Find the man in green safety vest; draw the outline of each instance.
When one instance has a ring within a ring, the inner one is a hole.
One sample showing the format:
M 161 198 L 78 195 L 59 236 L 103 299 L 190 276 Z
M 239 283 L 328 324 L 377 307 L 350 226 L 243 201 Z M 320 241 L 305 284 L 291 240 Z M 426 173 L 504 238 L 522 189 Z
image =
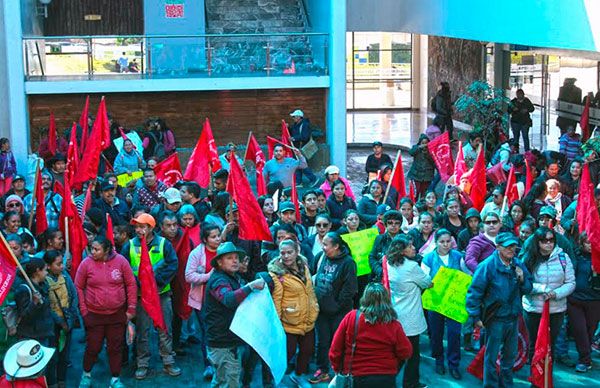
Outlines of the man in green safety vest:
M 172 323 L 173 315 L 170 283 L 177 271 L 178 261 L 176 253 L 171 243 L 167 239 L 153 233 L 156 225 L 155 219 L 150 214 L 142 213 L 136 218 L 132 219 L 131 223 L 134 227 L 136 236 L 125 244 L 121 252 L 124 257 L 128 259 L 137 279 L 141 255 L 141 238 L 145 235 L 148 246 L 148 250 L 153 269 L 157 287 L 160 295 L 160 302 L 162 311 L 167 328 L 167 332 L 158 331 L 159 343 L 159 352 L 163 362 L 163 371 L 173 377 L 181 375 L 181 369 L 175 365 L 175 354 L 172 341 Z M 138 300 L 138 305 L 136 315 L 136 327 L 137 369 L 135 373 L 135 378 L 141 380 L 147 377 L 151 355 L 150 350 L 149 337 L 152 321 L 142 306 L 142 302 Z M 141 286 L 138 280 L 138 288 Z

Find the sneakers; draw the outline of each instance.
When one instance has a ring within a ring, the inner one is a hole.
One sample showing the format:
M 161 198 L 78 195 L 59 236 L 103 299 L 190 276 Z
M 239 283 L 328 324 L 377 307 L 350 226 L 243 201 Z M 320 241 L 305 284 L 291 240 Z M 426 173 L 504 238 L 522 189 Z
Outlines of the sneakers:
M 126 387 L 124 383 L 119 379 L 117 379 L 110 382 L 109 388 L 124 388 Z
M 203 379 L 205 380 L 211 380 L 214 374 L 214 369 L 211 365 L 207 365 L 205 369 L 203 375 Z
M 332 379 L 331 378 L 328 372 L 325 372 L 320 369 L 319 368 L 309 380 L 310 384 L 316 384 L 321 383 L 328 382 Z
M 164 365 L 163 370 L 165 373 L 172 377 L 176 377 L 180 375 L 181 375 L 182 372 L 181 369 L 174 364 L 170 364 L 168 365 Z
M 144 367 L 139 367 L 135 372 L 135 379 L 140 380 L 142 380 L 146 378 L 148 373 L 148 368 Z
M 591 365 L 587 364 L 579 363 L 575 366 L 575 371 L 580 373 L 584 373 L 588 371 L 592 368 Z
M 90 388 L 91 386 L 92 380 L 91 376 L 89 376 L 83 375 L 80 381 L 79 388 Z

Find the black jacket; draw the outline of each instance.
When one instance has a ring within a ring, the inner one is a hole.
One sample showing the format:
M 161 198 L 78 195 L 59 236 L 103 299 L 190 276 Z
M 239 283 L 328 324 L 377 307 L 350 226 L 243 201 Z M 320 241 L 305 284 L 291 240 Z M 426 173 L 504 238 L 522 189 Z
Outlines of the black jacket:
M 345 212 L 350 209 L 356 209 L 356 205 L 353 199 L 345 195 L 343 202 L 338 202 L 333 194 L 326 200 L 326 205 L 329 211 L 330 217 L 332 221 L 332 230 L 337 230 L 341 225 L 341 221 Z
M 516 97 L 511 100 L 511 104 L 509 108 L 509 112 L 511 113 L 511 121 L 521 124 L 531 126 L 532 122 L 530 115 L 535 109 L 532 103 L 529 99 L 525 97 L 523 101 L 519 101 Z
M 365 169 L 367 173 L 377 173 L 381 168 L 382 164 L 387 164 L 391 166 L 394 164 L 390 156 L 384 153 L 383 153 L 380 158 L 376 158 L 375 154 L 369 155 L 366 162 Z
M 382 258 L 386 253 L 389 246 L 393 238 L 392 238 L 387 232 L 376 237 L 373 247 L 369 256 L 369 262 L 371 269 L 371 273 L 370 282 L 381 282 L 382 278 L 383 271 L 382 264 Z
M 333 258 L 324 257 L 318 269 L 315 279 L 314 285 L 320 309 L 320 314 L 331 315 L 344 315 L 351 311 L 353 304 L 353 299 L 358 290 L 357 279 L 357 267 L 349 252 L 346 248 L 342 248 L 342 252 L 337 257 Z
M 48 283 L 44 282 L 39 285 L 35 285 L 36 290 L 31 290 L 30 286 L 19 276 L 16 280 L 13 286 L 18 316 L 21 319 L 17 327 L 17 337 L 22 338 L 28 338 L 40 340 L 55 336 L 55 327 L 62 321 L 59 316 L 52 311 L 50 304 Z M 39 292 L 42 298 L 42 303 L 35 305 L 32 296 L 31 292 Z

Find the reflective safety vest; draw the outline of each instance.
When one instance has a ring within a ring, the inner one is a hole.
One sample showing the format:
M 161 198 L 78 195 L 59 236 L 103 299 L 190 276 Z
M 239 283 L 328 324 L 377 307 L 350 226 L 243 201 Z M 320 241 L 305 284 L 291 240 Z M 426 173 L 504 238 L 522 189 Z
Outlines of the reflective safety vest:
M 164 252 L 165 238 L 158 236 L 153 237 L 159 240 L 158 246 L 152 245 L 149 251 L 149 255 L 151 264 L 155 272 L 156 268 L 161 266 L 164 260 Z M 138 277 L 139 267 L 141 259 L 141 246 L 137 246 L 133 243 L 134 239 L 129 240 L 130 245 L 130 249 L 129 254 L 131 267 L 135 276 Z M 170 284 L 167 284 L 163 289 L 159 291 L 160 295 L 171 290 Z

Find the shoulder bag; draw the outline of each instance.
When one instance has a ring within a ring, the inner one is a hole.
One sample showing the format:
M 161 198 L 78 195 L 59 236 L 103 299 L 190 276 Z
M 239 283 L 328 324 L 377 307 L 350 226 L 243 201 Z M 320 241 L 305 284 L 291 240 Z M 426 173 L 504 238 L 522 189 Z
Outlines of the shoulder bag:
M 333 379 L 329 385 L 329 388 L 352 388 L 353 386 L 352 366 L 353 358 L 355 353 L 358 330 L 359 321 L 361 313 L 357 309 L 354 327 L 354 332 L 352 342 L 351 352 L 351 356 L 348 368 L 348 373 L 346 374 L 343 373 L 345 350 L 342 356 L 341 365 L 342 370 L 335 375 Z

